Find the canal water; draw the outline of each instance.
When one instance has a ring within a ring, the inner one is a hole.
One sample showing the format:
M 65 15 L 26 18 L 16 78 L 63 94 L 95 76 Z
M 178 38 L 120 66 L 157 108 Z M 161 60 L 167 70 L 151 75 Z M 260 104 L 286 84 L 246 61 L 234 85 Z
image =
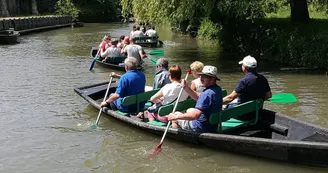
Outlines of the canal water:
M 98 45 L 104 35 L 110 33 L 112 37 L 118 37 L 123 34 L 129 34 L 132 24 L 87 24 L 82 28 L 64 28 L 56 30 L 22 36 L 18 45 L 0 45 L 1 62 L 0 75 L 0 129 L 1 133 L 0 138 L 0 172 L 11 173 L 18 172 L 22 173 L 67 172 L 77 173 L 88 172 L 98 173 L 103 172 L 214 172 L 234 173 L 249 172 L 285 173 L 328 172 L 328 169 L 310 167 L 239 155 L 166 139 L 160 155 L 155 160 L 149 160 L 146 155 L 160 142 L 160 137 L 130 127 L 110 117 L 102 116 L 100 122 L 100 128 L 94 131 L 88 131 L 88 127 L 95 122 L 98 112 L 74 92 L 72 88 L 102 82 L 109 80 L 108 74 L 112 71 L 96 65 L 91 73 L 88 69 L 92 60 L 89 56 L 90 47 Z M 269 80 L 273 93 L 283 92 L 292 93 L 298 98 L 298 102 L 285 105 L 277 105 L 269 102 L 265 102 L 265 107 L 313 124 L 328 127 L 327 107 L 328 103 L 328 77 L 324 75 L 289 73 L 269 70 L 259 62 L 259 69 Z M 165 28 L 157 28 L 161 39 L 165 44 L 162 48 L 169 59 L 170 65 L 177 64 L 186 69 L 192 61 L 198 60 L 218 67 L 218 73 L 221 79 L 219 84 L 230 92 L 236 85 L 242 74 L 237 60 L 221 56 L 221 47 L 213 46 L 208 42 L 173 34 Z M 144 68 L 147 78 L 147 84 L 151 85 L 154 75 L 155 67 L 147 60 Z M 147 53 L 152 50 L 146 49 Z

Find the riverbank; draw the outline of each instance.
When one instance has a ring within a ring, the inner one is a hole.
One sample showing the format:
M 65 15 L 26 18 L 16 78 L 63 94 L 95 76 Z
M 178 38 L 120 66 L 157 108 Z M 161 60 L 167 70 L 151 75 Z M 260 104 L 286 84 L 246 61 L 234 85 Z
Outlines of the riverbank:
M 68 16 L 42 16 L 40 17 L 16 17 L 0 18 L 0 31 L 8 30 L 10 28 L 14 28 L 15 31 L 19 31 L 21 35 L 39 31 L 48 30 L 58 28 L 71 26 L 72 22 L 72 17 Z

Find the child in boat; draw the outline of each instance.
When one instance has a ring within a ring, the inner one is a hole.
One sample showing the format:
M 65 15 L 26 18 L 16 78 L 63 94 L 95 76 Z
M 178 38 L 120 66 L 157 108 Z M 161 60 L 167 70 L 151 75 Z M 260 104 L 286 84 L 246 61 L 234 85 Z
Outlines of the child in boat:
M 200 61 L 197 61 L 193 62 L 190 66 L 190 67 L 192 75 L 192 76 L 196 79 L 192 80 L 190 88 L 194 91 L 198 93 L 198 95 L 206 88 L 202 86 L 201 87 L 200 75 L 196 73 L 198 73 L 202 71 L 204 66 Z
M 174 65 L 170 67 L 169 72 L 169 78 L 171 82 L 172 83 L 167 84 L 162 88 L 154 95 L 149 100 L 155 104 L 163 105 L 170 104 L 177 101 L 177 98 L 181 89 L 182 89 L 180 84 L 181 82 L 181 69 L 178 65 Z M 166 116 L 159 116 L 157 110 L 153 111 L 149 109 L 146 111 L 148 118 L 148 120 L 151 121 L 157 120 L 165 123 L 169 122 Z M 188 98 L 188 94 L 184 91 L 183 91 L 181 96 L 179 102 L 186 100 Z

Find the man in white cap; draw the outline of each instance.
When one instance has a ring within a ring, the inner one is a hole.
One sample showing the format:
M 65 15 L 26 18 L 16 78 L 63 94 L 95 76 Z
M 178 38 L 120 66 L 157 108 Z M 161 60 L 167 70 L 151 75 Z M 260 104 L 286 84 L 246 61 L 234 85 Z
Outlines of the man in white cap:
M 221 87 L 216 84 L 216 80 L 221 80 L 216 76 L 217 68 L 213 66 L 204 66 L 202 72 L 199 72 L 201 84 L 206 89 L 199 95 L 188 86 L 186 80 L 182 80 L 182 85 L 184 89 L 189 95 L 193 99 L 197 101 L 195 108 L 189 108 L 186 113 L 176 112 L 168 115 L 168 120 L 172 122 L 172 128 L 180 128 L 186 130 L 194 131 L 203 133 L 204 132 L 210 132 L 215 133 L 218 125 L 213 125 L 209 123 L 209 119 L 211 114 L 215 113 L 220 111 L 222 106 L 222 91 Z
M 243 58 L 243 60 L 238 63 L 242 65 L 242 70 L 245 75 L 244 76 L 238 83 L 236 87 L 232 93 L 223 98 L 223 103 L 228 103 L 232 101 L 238 97 L 238 100 L 236 104 L 228 104 L 226 108 L 230 108 L 238 104 L 244 103 L 248 101 L 259 99 L 267 100 L 267 99 L 271 98 L 272 95 L 270 87 L 266 78 L 262 75 L 257 73 L 256 69 L 257 65 L 257 62 L 255 58 L 249 55 Z M 253 116 L 249 114 L 244 116 L 243 116 L 239 119 L 245 120 L 249 120 L 253 118 Z

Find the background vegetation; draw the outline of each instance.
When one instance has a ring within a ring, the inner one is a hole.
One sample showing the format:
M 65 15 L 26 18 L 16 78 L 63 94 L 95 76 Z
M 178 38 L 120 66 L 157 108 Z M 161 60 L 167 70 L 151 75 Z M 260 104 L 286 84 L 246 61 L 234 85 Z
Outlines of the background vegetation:
M 185 32 L 189 24 L 198 30 L 198 37 L 206 39 L 218 39 L 225 52 L 236 53 L 236 57 L 250 54 L 257 57 L 261 61 L 265 61 L 277 64 L 294 66 L 317 67 L 328 67 L 328 23 L 327 18 L 328 8 L 328 2 L 323 0 L 242 0 L 215 0 L 211 1 L 187 0 L 149 0 L 145 4 L 143 0 L 121 0 L 122 8 L 122 16 L 127 17 L 132 15 L 138 20 L 165 24 L 171 26 L 174 31 Z

